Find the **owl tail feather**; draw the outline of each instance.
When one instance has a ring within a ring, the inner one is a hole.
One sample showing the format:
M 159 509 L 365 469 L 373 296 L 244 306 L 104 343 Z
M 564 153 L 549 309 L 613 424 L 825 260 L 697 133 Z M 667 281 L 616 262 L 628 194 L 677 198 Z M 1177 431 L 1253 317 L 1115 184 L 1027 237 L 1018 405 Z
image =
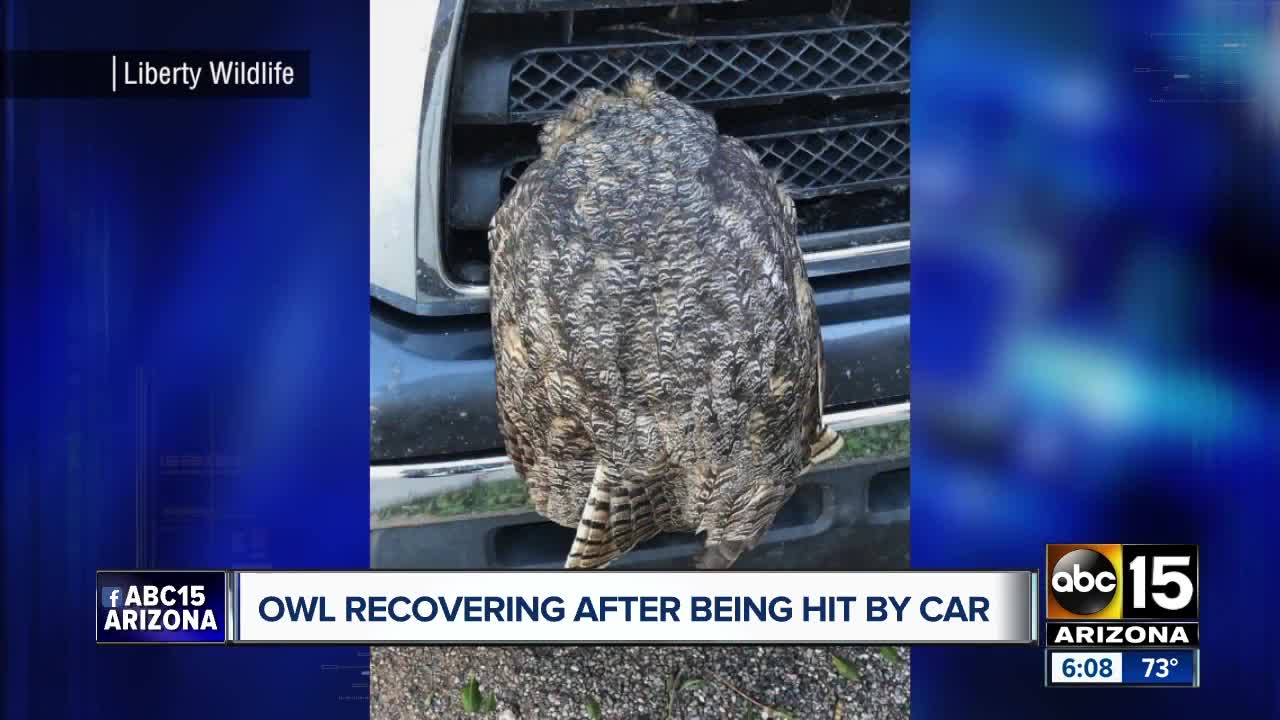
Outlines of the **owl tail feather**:
M 811 445 L 808 470 L 834 457 L 840 452 L 844 444 L 843 437 L 838 433 L 823 425 L 818 431 L 817 435 Z
M 646 479 L 623 481 L 611 477 L 603 465 L 598 465 L 578 526 L 574 542 L 565 564 L 565 568 L 603 568 L 636 545 L 657 535 L 663 529 L 658 516 L 666 505 L 658 484 Z
M 612 540 L 609 528 L 611 491 L 606 487 L 604 466 L 600 463 L 596 469 L 594 478 L 577 529 L 575 539 L 565 563 L 565 569 L 581 569 L 604 568 L 620 554 Z

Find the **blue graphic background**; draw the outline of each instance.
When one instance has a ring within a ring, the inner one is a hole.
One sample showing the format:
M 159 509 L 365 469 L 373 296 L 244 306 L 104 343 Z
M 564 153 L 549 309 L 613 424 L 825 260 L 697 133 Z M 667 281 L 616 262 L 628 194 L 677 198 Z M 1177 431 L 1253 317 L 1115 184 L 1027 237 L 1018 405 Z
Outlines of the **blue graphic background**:
M 368 4 L 234 1 L 209 5 L 44 0 L 2 3 L 4 47 L 17 49 L 218 48 L 311 50 L 311 98 L 270 100 L 192 99 L 24 100 L 3 102 L 3 256 L 0 260 L 3 412 L 0 588 L 4 598 L 0 714 L 7 718 L 270 717 L 367 718 L 367 651 L 359 648 L 98 647 L 93 644 L 98 568 L 368 567 L 367 287 L 368 277 Z
M 367 656 L 352 648 L 97 647 L 93 644 L 94 570 L 101 567 L 367 567 L 367 450 L 368 5 L 232 1 L 211 6 L 47 0 L 3 4 L 5 48 L 228 47 L 311 49 L 313 94 L 306 100 L 6 100 L 3 113 L 2 422 L 2 709 L 5 717 L 367 717 Z M 1169 64 L 1203 51 L 1202 39 L 1243 28 L 1259 54 L 1276 51 L 1274 8 L 1265 3 L 985 3 L 915 0 L 913 34 L 913 561 L 917 567 L 1039 567 L 1045 542 L 1175 542 L 1201 545 L 1203 688 L 1176 692 L 1042 689 L 1041 652 L 1022 648 L 917 648 L 913 653 L 913 715 L 918 718 L 1135 716 L 1280 716 L 1280 632 L 1270 618 L 1277 581 L 1269 555 L 1277 463 L 1276 241 L 1276 63 L 1263 57 L 1206 57 L 1209 92 L 1170 87 Z
M 912 562 L 918 568 L 1043 567 L 1045 543 L 1199 543 L 1202 686 L 1199 690 L 1043 689 L 1043 650 L 1011 648 L 918 648 L 913 651 L 912 712 L 916 719 L 1135 717 L 1280 717 L 1280 630 L 1272 619 L 1278 582 L 1273 563 L 1280 383 L 1277 345 L 1280 251 L 1280 19 L 1274 2 L 1034 3 L 913 0 L 912 135 L 913 299 Z

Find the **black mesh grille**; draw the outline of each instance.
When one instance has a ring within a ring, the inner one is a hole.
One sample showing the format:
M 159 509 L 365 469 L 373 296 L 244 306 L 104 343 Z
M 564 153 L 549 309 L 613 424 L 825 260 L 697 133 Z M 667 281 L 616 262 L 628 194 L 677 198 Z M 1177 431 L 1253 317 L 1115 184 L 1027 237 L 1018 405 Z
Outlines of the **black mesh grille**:
M 646 70 L 656 75 L 664 90 L 693 103 L 714 103 L 825 92 L 874 92 L 896 89 L 909 81 L 909 25 L 890 23 L 795 32 L 697 38 L 693 40 L 571 48 L 549 48 L 529 50 L 518 57 L 511 71 L 509 110 L 513 119 L 533 119 L 548 116 L 564 108 L 581 89 L 592 87 L 615 87 L 634 70 Z
M 765 166 L 776 171 L 792 196 L 801 198 L 866 189 L 907 181 L 909 174 L 909 123 L 905 120 L 890 122 L 860 124 L 802 132 L 783 133 L 742 138 L 757 152 Z
M 720 132 L 745 141 L 795 198 L 800 246 L 810 253 L 909 241 L 909 22 L 871 0 L 855 0 L 848 16 L 838 17 L 813 0 L 734 0 L 723 5 L 656 0 L 610 0 L 611 11 L 529 12 L 525 0 L 494 0 L 511 3 L 502 14 L 468 15 L 452 88 L 444 201 L 446 220 L 442 240 L 444 265 L 457 282 L 484 284 L 489 260 L 486 233 L 494 213 L 538 153 L 538 124 L 559 114 L 584 88 L 618 88 L 637 69 L 655 74 L 658 87 L 711 113 Z M 811 275 L 845 273 L 907 261 L 908 255 L 849 254 L 845 257 L 823 257 L 810 265 Z
M 775 170 L 793 197 L 808 198 L 843 192 L 849 192 L 909 182 L 909 122 L 904 118 L 803 131 L 745 136 L 741 138 L 756 152 L 766 167 Z M 501 193 L 504 197 L 533 159 L 524 157 L 506 167 L 501 174 Z

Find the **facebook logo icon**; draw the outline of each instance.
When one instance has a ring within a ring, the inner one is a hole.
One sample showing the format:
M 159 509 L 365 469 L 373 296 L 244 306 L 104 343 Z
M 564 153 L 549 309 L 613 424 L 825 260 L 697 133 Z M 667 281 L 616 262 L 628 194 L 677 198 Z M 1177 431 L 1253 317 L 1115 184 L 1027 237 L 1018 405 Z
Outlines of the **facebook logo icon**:
M 103 608 L 114 608 L 121 607 L 124 602 L 124 592 L 121 587 L 116 586 L 112 587 L 103 587 L 101 590 L 101 603 Z

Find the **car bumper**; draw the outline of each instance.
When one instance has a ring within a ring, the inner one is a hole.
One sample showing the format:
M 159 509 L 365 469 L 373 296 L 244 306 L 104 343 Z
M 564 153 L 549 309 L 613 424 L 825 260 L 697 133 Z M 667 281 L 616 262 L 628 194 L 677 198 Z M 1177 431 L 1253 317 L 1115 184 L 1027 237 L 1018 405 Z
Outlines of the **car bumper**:
M 574 531 L 554 524 L 534 513 L 526 490 L 507 457 L 497 455 L 472 459 L 376 465 L 370 469 L 371 567 L 381 568 L 477 569 L 475 568 L 561 567 Z M 836 457 L 804 475 L 797 490 L 759 545 L 736 563 L 738 568 L 847 569 L 888 569 L 909 567 L 909 401 L 828 414 L 826 423 L 845 437 L 845 449 Z M 701 547 L 701 539 L 689 534 L 670 533 L 641 545 L 613 566 L 643 568 L 685 567 Z

